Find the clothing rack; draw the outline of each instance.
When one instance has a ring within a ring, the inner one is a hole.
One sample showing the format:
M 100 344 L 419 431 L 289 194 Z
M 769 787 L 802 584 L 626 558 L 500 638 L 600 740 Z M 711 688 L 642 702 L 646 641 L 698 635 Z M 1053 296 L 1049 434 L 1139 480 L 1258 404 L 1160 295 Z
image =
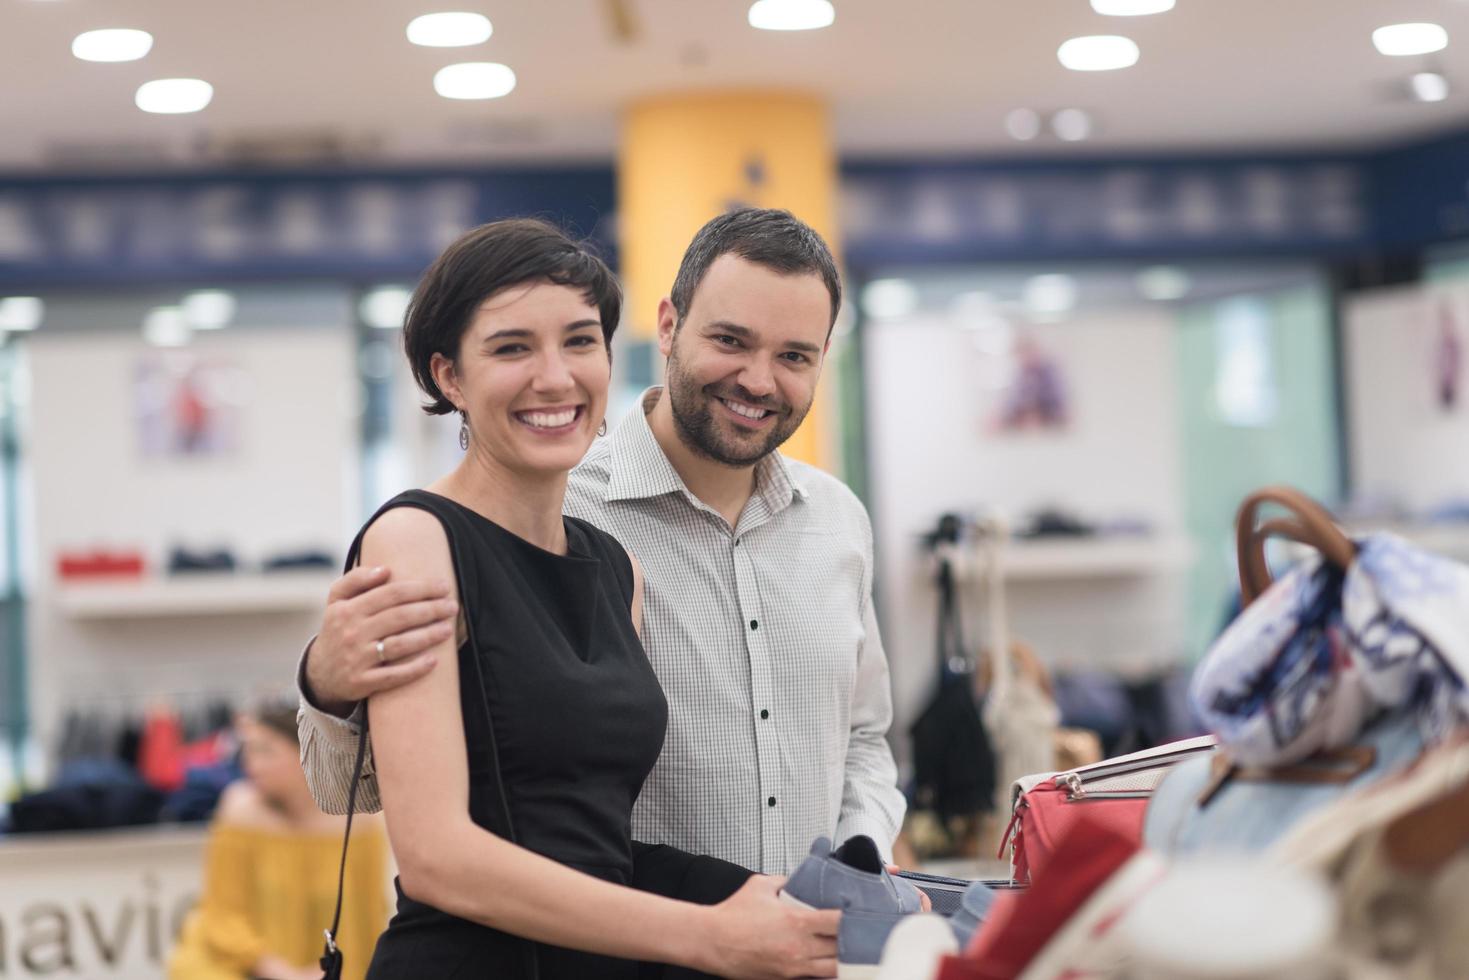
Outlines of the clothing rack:
M 991 511 L 969 522 L 967 539 L 976 558 L 974 579 L 986 611 L 990 678 L 980 715 L 995 751 L 995 812 L 1004 813 L 1009 809 L 1011 784 L 1022 776 L 1055 768 L 1055 733 L 1059 725 L 1059 709 L 1034 678 L 1017 673 L 1012 654 L 1013 643 L 1005 585 L 1006 551 L 1010 535 L 1009 523 L 998 513 Z

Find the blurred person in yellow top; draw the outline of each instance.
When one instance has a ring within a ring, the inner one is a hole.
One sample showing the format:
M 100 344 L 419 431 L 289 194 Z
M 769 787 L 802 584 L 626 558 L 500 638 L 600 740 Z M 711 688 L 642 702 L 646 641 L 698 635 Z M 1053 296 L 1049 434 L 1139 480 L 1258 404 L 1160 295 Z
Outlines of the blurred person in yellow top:
M 169 980 L 319 980 L 324 928 L 329 927 L 335 903 L 344 819 L 323 814 L 314 803 L 298 761 L 296 705 L 282 702 L 264 705 L 239 720 L 245 778 L 230 785 L 222 797 L 209 833 L 203 891 L 199 905 L 188 917 L 169 965 Z M 357 816 L 346 866 L 342 920 L 337 939 L 345 954 L 345 980 L 361 980 L 388 915 L 386 839 L 380 821 Z

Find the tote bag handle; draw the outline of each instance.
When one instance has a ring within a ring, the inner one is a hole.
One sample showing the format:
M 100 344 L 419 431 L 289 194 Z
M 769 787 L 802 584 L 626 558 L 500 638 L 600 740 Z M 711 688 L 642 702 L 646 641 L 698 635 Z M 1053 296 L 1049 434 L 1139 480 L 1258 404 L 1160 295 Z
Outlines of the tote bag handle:
M 1356 546 L 1337 525 L 1328 511 L 1316 501 L 1300 491 L 1288 486 L 1276 485 L 1263 488 L 1249 495 L 1239 509 L 1236 525 L 1236 536 L 1242 603 L 1247 606 L 1269 587 L 1273 581 L 1265 557 L 1265 543 L 1270 537 L 1281 536 L 1312 547 L 1321 552 L 1325 560 L 1345 572 L 1356 556 Z M 1267 503 L 1279 505 L 1289 512 L 1289 516 L 1273 518 L 1259 524 L 1259 510 Z

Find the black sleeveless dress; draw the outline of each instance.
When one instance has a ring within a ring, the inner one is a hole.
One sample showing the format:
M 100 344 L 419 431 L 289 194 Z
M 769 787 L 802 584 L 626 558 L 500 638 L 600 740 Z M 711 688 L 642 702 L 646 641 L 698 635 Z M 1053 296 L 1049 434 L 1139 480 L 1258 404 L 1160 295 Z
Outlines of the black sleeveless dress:
M 634 850 L 629 828 L 633 803 L 662 746 L 667 718 L 667 703 L 631 622 L 632 568 L 624 549 L 613 537 L 578 519 L 564 518 L 569 555 L 546 552 L 446 497 L 417 489 L 398 495 L 377 512 L 404 506 L 424 509 L 439 519 L 449 539 L 469 638 L 459 650 L 461 706 L 468 750 L 470 815 L 477 825 L 551 859 L 609 882 L 634 885 Z M 445 913 L 404 894 L 398 886 L 398 910 L 377 945 L 368 980 L 477 978 L 604 979 L 637 978 L 636 963 L 534 943 Z M 748 872 L 727 877 L 706 900 L 716 900 L 734 889 Z

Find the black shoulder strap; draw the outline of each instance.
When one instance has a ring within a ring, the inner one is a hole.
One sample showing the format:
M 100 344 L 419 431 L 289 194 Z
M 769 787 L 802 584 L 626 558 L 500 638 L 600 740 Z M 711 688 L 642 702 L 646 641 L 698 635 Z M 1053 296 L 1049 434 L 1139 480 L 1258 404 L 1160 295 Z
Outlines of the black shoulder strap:
M 339 928 L 344 892 L 345 870 L 355 805 L 368 743 L 368 716 L 364 709 L 362 724 L 358 736 L 358 743 L 353 773 L 349 787 L 345 828 L 339 866 L 338 886 L 333 917 L 331 925 L 325 932 L 325 946 L 319 964 L 323 971 L 323 980 L 340 980 L 343 967 L 343 957 L 335 941 Z M 361 543 L 366 530 L 365 525 L 350 546 L 344 569 L 348 572 L 359 563 Z
M 366 719 L 364 714 L 364 723 L 358 737 L 358 745 L 353 774 L 348 796 L 347 816 L 339 868 L 338 888 L 331 927 L 325 931 L 325 947 L 320 962 L 323 973 L 323 980 L 340 980 L 343 963 L 342 955 L 334 940 L 338 932 L 343 901 L 346 861 L 357 792 L 365 759 L 366 747 L 368 743 Z

